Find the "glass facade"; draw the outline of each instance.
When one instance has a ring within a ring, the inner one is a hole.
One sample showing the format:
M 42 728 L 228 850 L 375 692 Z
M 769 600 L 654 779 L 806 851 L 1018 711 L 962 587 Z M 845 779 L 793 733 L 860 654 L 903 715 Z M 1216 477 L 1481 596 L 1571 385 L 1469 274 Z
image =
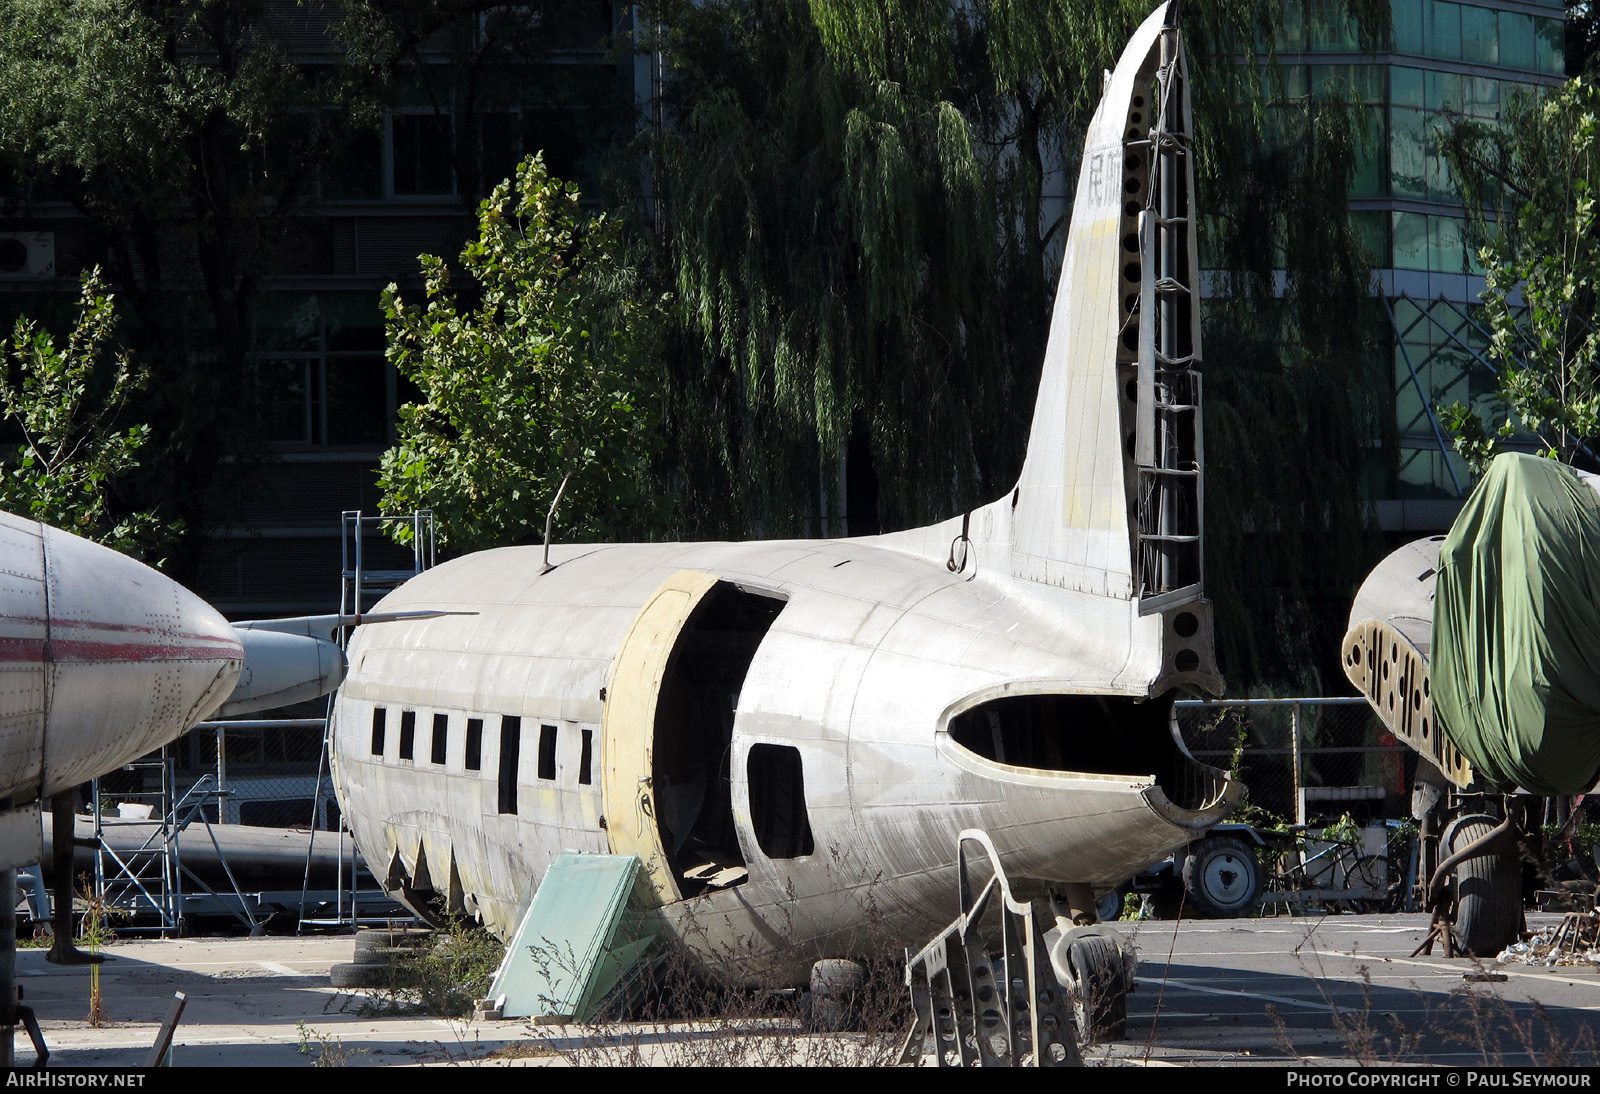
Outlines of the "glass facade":
M 1366 53 L 1342 0 L 1288 0 L 1276 48 L 1285 69 L 1284 93 L 1290 99 L 1323 94 L 1357 95 L 1366 107 L 1369 127 L 1352 192 L 1352 224 L 1382 273 L 1394 318 L 1388 366 L 1401 451 L 1398 469 L 1375 486 L 1376 499 L 1455 498 L 1470 484 L 1464 463 L 1440 446 L 1439 408 L 1461 402 L 1496 425 L 1504 419 L 1478 318 L 1482 271 L 1476 252 L 1482 241 L 1471 239 L 1449 166 L 1439 150 L 1439 133 L 1456 116 L 1495 124 L 1518 96 L 1533 96 L 1564 77 L 1564 9 L 1559 0 L 1458 3 L 1451 0 L 1390 0 L 1392 33 L 1376 52 Z

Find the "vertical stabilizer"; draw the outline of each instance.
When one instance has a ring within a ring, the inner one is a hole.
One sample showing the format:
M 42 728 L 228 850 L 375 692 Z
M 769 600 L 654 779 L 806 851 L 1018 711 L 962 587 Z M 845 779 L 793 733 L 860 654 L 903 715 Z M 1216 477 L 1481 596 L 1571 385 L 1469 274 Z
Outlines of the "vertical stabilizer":
M 1189 103 L 1185 65 L 1171 3 L 1158 8 L 1137 30 L 1111 75 L 1087 136 L 1027 455 L 1014 505 L 1012 573 L 1016 578 L 1137 602 L 1143 614 L 1195 600 L 1200 597 L 1200 452 L 1197 281 Z

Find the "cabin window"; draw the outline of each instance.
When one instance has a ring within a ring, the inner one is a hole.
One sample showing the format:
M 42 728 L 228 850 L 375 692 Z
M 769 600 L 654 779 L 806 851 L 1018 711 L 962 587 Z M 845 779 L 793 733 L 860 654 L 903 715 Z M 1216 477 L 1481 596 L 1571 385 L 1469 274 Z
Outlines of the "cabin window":
M 433 729 L 431 745 L 431 761 L 438 766 L 446 763 L 448 747 L 448 715 L 444 713 L 435 713 L 433 721 Z
M 554 780 L 556 776 L 556 760 L 557 726 L 545 724 L 541 726 L 540 732 L 538 766 L 538 777 L 542 780 Z
M 578 783 L 585 785 L 590 785 L 592 781 L 591 773 L 592 761 L 592 731 L 584 728 L 581 732 L 581 752 Z
M 517 783 L 520 746 L 521 718 L 516 716 L 504 716 L 502 720 L 499 761 L 498 810 L 500 814 L 517 814 Z
M 385 750 L 386 724 L 386 708 L 380 707 L 375 707 L 373 713 L 370 751 L 373 756 L 382 757 Z
M 467 770 L 477 771 L 481 769 L 481 756 L 483 719 L 469 718 L 467 724 L 465 747 L 465 766 Z
M 416 715 L 414 711 L 404 711 L 402 714 L 399 753 L 399 759 L 409 760 L 413 759 L 414 753 L 415 721 Z
M 752 827 L 762 852 L 772 859 L 785 859 L 809 856 L 815 849 L 806 806 L 801 756 L 795 747 L 756 743 L 750 749 L 747 766 L 748 770 Z

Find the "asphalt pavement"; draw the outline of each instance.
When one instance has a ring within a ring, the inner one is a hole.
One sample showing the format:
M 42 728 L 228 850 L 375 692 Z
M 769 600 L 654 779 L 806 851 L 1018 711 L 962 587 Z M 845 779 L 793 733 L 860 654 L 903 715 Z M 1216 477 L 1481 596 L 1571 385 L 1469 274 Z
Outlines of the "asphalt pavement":
M 1085 1049 L 1088 1062 L 1099 1066 L 1312 1065 L 1600 1065 L 1593 1029 L 1600 1011 L 1600 969 L 1588 963 L 1543 968 L 1411 955 L 1428 931 L 1425 915 L 1335 916 L 1212 921 L 1118 923 L 1140 952 L 1136 992 L 1130 997 L 1127 1041 Z M 48 965 L 41 949 L 19 952 L 19 982 L 43 1025 L 53 1065 L 141 1066 L 177 991 L 187 998 L 173 1041 L 173 1065 L 301 1067 L 313 1065 L 687 1063 L 844 1063 L 877 1060 L 892 1051 L 846 1036 L 807 1036 L 779 1023 L 746 1023 L 732 1032 L 710 1025 L 572 1027 L 532 1025 L 524 1021 L 475 1022 L 383 1013 L 381 1000 L 329 986 L 329 966 L 351 960 L 353 941 L 347 936 L 118 941 L 100 975 L 102 1004 L 110 1024 L 95 1029 L 88 1022 L 90 970 Z M 25 1035 L 17 1037 L 18 1064 L 34 1059 Z M 1554 924 L 1560 916 L 1534 915 L 1530 927 Z

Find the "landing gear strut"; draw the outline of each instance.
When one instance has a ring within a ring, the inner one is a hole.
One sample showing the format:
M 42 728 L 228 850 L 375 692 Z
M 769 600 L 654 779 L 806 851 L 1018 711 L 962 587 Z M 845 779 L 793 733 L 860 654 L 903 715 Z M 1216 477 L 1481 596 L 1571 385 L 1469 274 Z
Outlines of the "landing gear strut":
M 1433 915 L 1429 934 L 1413 954 L 1432 954 L 1435 943 L 1442 943 L 1445 957 L 1463 956 L 1494 957 L 1518 938 L 1522 925 L 1520 860 L 1517 850 L 1520 810 L 1508 804 L 1504 821 L 1482 813 L 1459 816 L 1446 825 L 1438 841 L 1438 854 L 1444 856 L 1430 872 L 1425 893 L 1426 905 Z

